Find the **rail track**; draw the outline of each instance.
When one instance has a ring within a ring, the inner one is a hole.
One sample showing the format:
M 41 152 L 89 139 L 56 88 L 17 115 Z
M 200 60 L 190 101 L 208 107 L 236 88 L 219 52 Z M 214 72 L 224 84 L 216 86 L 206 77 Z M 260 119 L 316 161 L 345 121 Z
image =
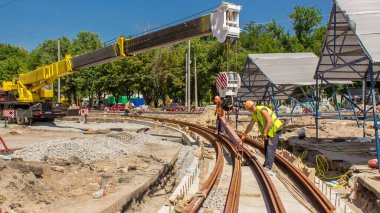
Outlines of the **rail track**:
M 202 204 L 213 188 L 218 186 L 222 173 L 224 160 L 222 152 L 223 146 L 227 149 L 231 156 L 232 160 L 233 172 L 225 205 L 224 212 L 238 212 L 239 204 L 241 181 L 241 156 L 236 150 L 234 145 L 228 137 L 216 135 L 213 128 L 176 120 L 156 117 L 140 116 L 136 116 L 137 119 L 151 119 L 156 121 L 177 124 L 184 127 L 188 127 L 190 131 L 192 131 L 204 137 L 214 145 L 216 152 L 216 161 L 215 166 L 207 179 L 201 187 L 198 194 L 194 197 L 184 212 L 196 212 L 201 208 Z M 309 198 L 317 212 L 334 212 L 335 208 L 315 185 L 299 170 L 290 162 L 276 153 L 275 163 L 283 169 L 289 171 L 289 175 Z M 267 208 L 267 212 L 286 212 L 279 195 L 271 179 L 258 160 L 251 151 L 244 147 L 243 156 L 257 174 L 259 183 L 263 188 L 263 194 L 268 201 Z M 249 138 L 247 141 L 248 144 L 263 151 L 263 143 L 256 139 Z
M 323 193 L 314 185 L 310 179 L 290 162 L 280 155 L 276 153 L 275 160 L 275 164 L 280 167 L 284 171 L 288 171 L 287 175 L 288 174 L 297 185 L 303 192 L 304 194 L 308 195 L 309 200 L 312 202 L 314 208 L 319 212 L 334 212 L 335 208 L 333 205 Z M 246 141 L 248 144 L 259 149 L 263 154 L 264 146 L 261 140 L 250 138 L 249 137 Z M 237 134 L 241 137 L 241 132 Z

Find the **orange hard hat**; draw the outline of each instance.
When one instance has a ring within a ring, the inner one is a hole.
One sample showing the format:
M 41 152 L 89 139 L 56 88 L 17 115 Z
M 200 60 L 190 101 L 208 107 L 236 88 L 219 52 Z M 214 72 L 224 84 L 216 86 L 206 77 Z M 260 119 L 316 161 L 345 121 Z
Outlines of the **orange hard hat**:
M 255 103 L 252 101 L 246 101 L 245 104 L 245 109 L 248 110 L 252 109 L 253 107 L 254 105 L 255 107 Z

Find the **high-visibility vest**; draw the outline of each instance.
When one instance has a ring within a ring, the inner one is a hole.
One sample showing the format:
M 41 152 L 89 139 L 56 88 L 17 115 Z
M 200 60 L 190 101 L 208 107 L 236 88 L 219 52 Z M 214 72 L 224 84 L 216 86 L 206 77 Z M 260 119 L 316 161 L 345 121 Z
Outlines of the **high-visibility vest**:
M 271 118 L 272 122 L 272 128 L 269 130 L 268 135 L 269 137 L 273 138 L 275 134 L 283 124 L 282 123 L 275 114 L 272 110 L 267 107 L 263 106 L 256 106 L 257 110 L 256 113 L 252 113 L 252 120 L 253 120 L 258 123 L 259 131 L 260 129 L 261 134 L 263 134 L 266 126 L 267 122 L 265 118 L 262 114 L 261 112 L 264 108 L 266 110 Z

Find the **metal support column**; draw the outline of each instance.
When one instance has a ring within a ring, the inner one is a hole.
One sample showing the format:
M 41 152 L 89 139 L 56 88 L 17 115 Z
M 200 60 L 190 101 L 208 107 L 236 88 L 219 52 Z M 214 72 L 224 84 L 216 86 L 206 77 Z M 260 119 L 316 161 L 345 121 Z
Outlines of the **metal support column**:
M 300 88 L 303 94 L 308 101 L 311 107 L 314 108 L 314 103 L 312 103 L 312 102 L 306 93 L 302 86 L 298 87 Z
M 355 106 L 351 103 L 350 105 L 351 105 L 352 110 L 354 114 L 355 119 L 357 123 L 358 128 L 360 128 L 360 123 L 357 115 L 355 110 Z M 352 96 L 347 86 L 348 85 L 345 85 L 347 92 L 349 96 L 349 99 L 352 100 Z
M 334 92 L 333 93 L 335 94 L 333 94 L 335 102 L 336 102 L 337 106 L 338 113 L 339 119 L 342 119 L 340 106 L 339 105 L 337 97 L 337 91 L 335 85 L 332 87 Z
M 278 109 L 277 102 L 275 97 L 275 93 L 273 84 L 271 85 L 272 89 L 272 94 L 271 98 L 274 105 L 276 115 L 278 118 Z
M 319 87 L 318 82 L 318 77 L 319 77 L 317 74 L 316 79 L 316 96 L 315 111 L 315 117 L 316 133 L 316 138 L 315 143 L 318 143 L 318 118 L 319 102 L 320 100 L 319 95 L 318 88 L 319 90 L 318 85 Z
M 370 63 L 369 72 L 370 76 L 371 88 L 372 98 L 373 110 L 373 114 L 375 133 L 375 137 L 377 153 L 378 163 L 378 168 L 380 172 L 380 148 L 379 141 L 377 117 L 376 110 L 376 100 L 375 87 L 374 76 L 373 65 L 371 61 Z

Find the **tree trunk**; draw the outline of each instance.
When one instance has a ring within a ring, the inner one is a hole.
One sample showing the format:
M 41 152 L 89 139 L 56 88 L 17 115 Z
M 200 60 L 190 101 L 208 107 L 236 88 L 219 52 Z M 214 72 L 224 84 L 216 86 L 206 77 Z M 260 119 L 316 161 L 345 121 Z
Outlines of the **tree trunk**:
M 101 103 L 102 99 L 101 100 L 102 93 L 99 91 L 97 92 L 98 104 L 99 109 L 101 107 Z

